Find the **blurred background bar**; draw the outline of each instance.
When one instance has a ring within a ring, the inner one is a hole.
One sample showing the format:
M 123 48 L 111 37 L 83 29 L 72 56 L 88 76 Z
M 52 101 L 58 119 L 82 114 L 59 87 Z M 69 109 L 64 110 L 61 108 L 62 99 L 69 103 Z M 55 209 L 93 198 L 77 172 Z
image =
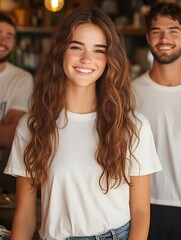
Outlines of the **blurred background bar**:
M 93 6 L 95 5 L 100 7 L 111 17 L 122 33 L 124 37 L 128 56 L 130 63 L 130 71 L 133 78 L 146 70 L 150 67 L 150 58 L 148 58 L 149 52 L 145 37 L 144 19 L 144 15 L 151 5 L 159 1 L 157 0 L 83 0 L 57 0 L 57 2 L 63 2 L 60 10 L 54 12 L 47 9 L 47 1 L 49 5 L 54 0 L 0 0 L 0 11 L 7 12 L 13 16 L 17 23 L 18 29 L 17 46 L 11 57 L 11 62 L 16 65 L 21 67 L 29 71 L 33 74 L 35 74 L 42 60 L 48 51 L 51 41 L 51 37 L 57 25 L 62 21 L 64 17 L 74 9 L 80 6 Z M 180 4 L 181 1 L 177 0 Z

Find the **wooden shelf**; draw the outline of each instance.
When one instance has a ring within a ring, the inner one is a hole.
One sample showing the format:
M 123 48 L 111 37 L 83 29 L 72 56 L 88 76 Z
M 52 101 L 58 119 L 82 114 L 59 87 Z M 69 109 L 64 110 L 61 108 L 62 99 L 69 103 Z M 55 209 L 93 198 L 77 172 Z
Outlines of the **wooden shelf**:
M 126 36 L 145 36 L 146 32 L 146 29 L 145 28 L 141 26 L 142 27 L 136 27 L 132 25 L 127 25 L 129 26 L 123 26 L 125 27 L 118 26 L 118 29 L 120 29 L 121 33 Z
M 51 36 L 54 32 L 55 29 L 54 28 L 40 27 L 24 27 L 18 26 L 17 29 L 17 33 L 23 35 L 32 35 L 47 36 Z
M 18 34 L 23 34 L 40 35 L 52 35 L 56 29 L 48 27 L 22 27 L 18 26 L 17 28 Z M 143 27 L 136 27 L 132 25 L 128 25 L 123 27 L 119 26 L 118 27 L 123 35 L 130 36 L 145 36 L 146 32 L 145 28 Z

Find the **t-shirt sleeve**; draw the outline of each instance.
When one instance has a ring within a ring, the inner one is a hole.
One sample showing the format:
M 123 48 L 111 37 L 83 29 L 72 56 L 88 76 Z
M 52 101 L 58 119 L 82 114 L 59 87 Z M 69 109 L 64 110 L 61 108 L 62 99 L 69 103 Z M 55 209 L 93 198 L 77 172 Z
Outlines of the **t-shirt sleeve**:
M 134 141 L 136 142 L 133 144 L 133 153 L 134 157 L 131 158 L 130 172 L 130 176 L 145 175 L 160 171 L 162 168 L 157 154 L 153 136 L 150 125 L 148 121 L 145 117 L 141 116 L 140 121 L 141 121 L 139 129 L 139 142 Z
M 20 74 L 17 76 L 15 77 L 19 79 L 16 81 L 16 85 L 14 85 L 14 87 L 11 101 L 10 108 L 11 109 L 15 109 L 27 112 L 28 110 L 28 101 L 32 92 L 33 86 L 33 79 L 31 74 L 24 72 L 26 73 Z
M 28 173 L 27 175 L 26 172 L 26 168 L 24 162 L 24 152 L 28 142 L 27 136 L 28 130 L 27 126 L 25 126 L 25 118 L 23 115 L 23 117 L 20 121 L 16 130 L 16 131 L 13 143 L 8 161 L 6 167 L 4 171 L 5 174 L 10 174 L 8 175 L 16 176 L 29 177 Z M 25 135 L 21 135 L 23 131 Z

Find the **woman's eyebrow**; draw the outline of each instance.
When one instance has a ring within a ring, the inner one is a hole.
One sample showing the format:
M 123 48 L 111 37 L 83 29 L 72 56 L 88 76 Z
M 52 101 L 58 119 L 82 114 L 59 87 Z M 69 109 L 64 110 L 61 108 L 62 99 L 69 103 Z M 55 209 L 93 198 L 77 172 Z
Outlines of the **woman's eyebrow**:
M 85 45 L 83 43 L 75 40 L 73 40 L 69 42 L 69 44 L 73 43 L 81 45 Z
M 107 50 L 107 45 L 101 44 L 95 44 L 95 48 L 96 47 L 106 48 Z
M 81 42 L 74 40 L 73 40 L 69 42 L 69 44 L 73 43 L 78 44 L 84 46 L 85 44 Z M 107 46 L 103 44 L 95 44 L 94 46 L 96 47 L 107 48 Z

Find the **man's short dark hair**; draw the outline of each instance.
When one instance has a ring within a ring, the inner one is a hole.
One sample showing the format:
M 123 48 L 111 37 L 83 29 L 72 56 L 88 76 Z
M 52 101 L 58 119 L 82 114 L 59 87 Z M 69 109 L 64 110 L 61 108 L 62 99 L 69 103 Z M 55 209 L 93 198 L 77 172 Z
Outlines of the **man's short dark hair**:
M 12 26 L 15 30 L 15 33 L 17 31 L 15 22 L 12 17 L 11 17 L 7 14 L 0 12 L 0 22 L 4 22 Z
M 167 2 L 161 2 L 152 6 L 148 12 L 145 16 L 145 22 L 148 33 L 149 32 L 151 27 L 152 21 L 157 19 L 156 18 L 160 15 L 161 16 L 168 17 L 174 20 L 177 20 L 181 25 L 181 8 L 177 3 Z

